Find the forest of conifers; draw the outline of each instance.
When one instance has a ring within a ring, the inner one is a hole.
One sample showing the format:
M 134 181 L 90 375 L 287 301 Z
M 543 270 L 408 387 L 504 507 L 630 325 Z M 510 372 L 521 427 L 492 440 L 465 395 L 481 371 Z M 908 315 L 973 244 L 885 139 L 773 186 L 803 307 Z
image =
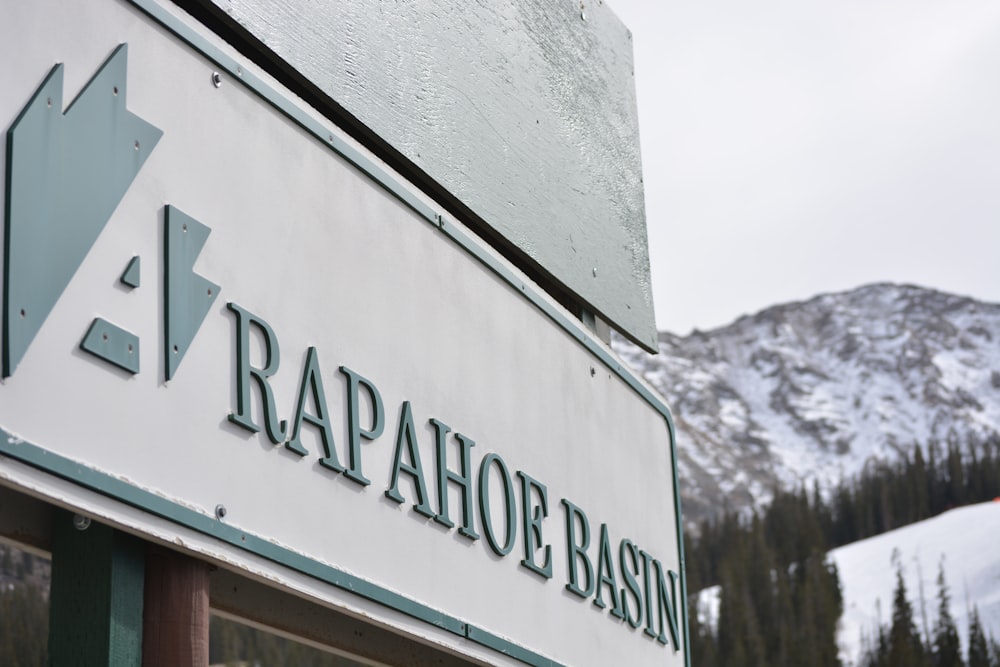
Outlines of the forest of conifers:
M 836 643 L 837 622 L 843 609 L 837 570 L 826 554 L 831 549 L 934 516 L 951 508 L 996 498 L 1000 493 L 1000 437 L 961 443 L 956 438 L 915 447 L 895 463 L 870 465 L 860 477 L 843 481 L 825 498 L 817 489 L 775 493 L 769 507 L 748 517 L 726 512 L 721 519 L 702 523 L 696 535 L 687 534 L 685 547 L 688 590 L 694 592 L 715 584 L 721 587 L 717 628 L 701 627 L 696 615 L 696 592 L 689 598 L 692 665 L 699 667 L 727 667 L 815 665 L 819 667 L 840 665 Z M 960 667 L 1000 667 L 1000 647 L 973 622 L 970 655 L 954 657 L 938 644 L 938 636 L 951 630 L 935 627 L 922 637 L 913 627 L 912 604 L 899 577 L 890 624 L 870 631 L 876 639 L 861 660 L 864 667 Z M 939 583 L 939 595 L 950 595 L 942 574 Z

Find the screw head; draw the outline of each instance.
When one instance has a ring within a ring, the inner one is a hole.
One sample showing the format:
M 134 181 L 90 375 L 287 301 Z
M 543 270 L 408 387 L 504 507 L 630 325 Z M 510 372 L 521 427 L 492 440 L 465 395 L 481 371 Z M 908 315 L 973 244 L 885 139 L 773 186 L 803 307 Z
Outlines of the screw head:
M 596 277 L 598 271 L 596 267 L 595 266 L 592 270 L 592 273 L 593 277 Z
M 220 73 L 216 71 L 212 75 L 212 81 L 213 85 L 217 88 L 221 87 L 222 83 L 222 78 Z
M 73 518 L 73 522 L 74 528 L 80 531 L 85 531 L 90 527 L 91 523 L 91 518 L 78 514 L 74 514 Z
M 224 519 L 227 513 L 226 507 L 222 504 L 218 504 L 215 509 L 215 513 L 216 517 L 220 520 Z

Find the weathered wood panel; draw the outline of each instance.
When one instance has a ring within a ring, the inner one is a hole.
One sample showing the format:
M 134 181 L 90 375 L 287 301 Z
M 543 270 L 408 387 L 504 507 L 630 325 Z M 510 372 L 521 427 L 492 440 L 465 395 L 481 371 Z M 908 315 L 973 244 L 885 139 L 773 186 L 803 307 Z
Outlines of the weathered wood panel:
M 319 3 L 306 0 L 211 0 L 275 53 L 464 204 L 517 249 L 620 330 L 647 348 L 655 345 L 655 327 L 651 294 L 630 34 L 605 4 L 573 0 L 496 2 L 376 0 Z

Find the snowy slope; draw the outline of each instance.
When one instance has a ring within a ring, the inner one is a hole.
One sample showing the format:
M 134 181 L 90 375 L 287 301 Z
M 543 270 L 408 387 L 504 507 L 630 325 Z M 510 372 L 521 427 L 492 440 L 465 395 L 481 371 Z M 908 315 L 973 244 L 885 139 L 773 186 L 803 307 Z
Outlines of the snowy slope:
M 932 632 L 937 616 L 937 567 L 943 558 L 946 579 L 951 593 L 951 613 L 955 617 L 964 650 L 967 649 L 968 615 L 973 605 L 977 606 L 985 630 L 1000 641 L 1000 501 L 955 509 L 933 518 L 833 550 L 830 554 L 838 569 L 844 597 L 844 608 L 838 640 L 845 665 L 857 664 L 864 636 L 871 640 L 878 622 L 890 623 L 895 579 L 893 552 L 897 550 L 909 596 L 914 608 L 915 620 L 920 631 L 924 630 L 922 611 L 926 612 L 927 628 Z M 921 585 L 925 601 L 922 607 L 920 600 Z
M 685 518 L 691 521 L 717 513 L 725 505 L 734 510 L 767 503 L 775 486 L 793 487 L 818 481 L 823 489 L 859 472 L 871 459 L 892 460 L 919 444 L 956 437 L 963 446 L 969 437 L 984 438 L 1000 433 L 1000 306 L 909 285 L 879 284 L 766 309 L 716 330 L 679 336 L 663 332 L 659 338 L 660 355 L 651 356 L 620 340 L 613 341 L 618 354 L 663 394 L 673 413 L 677 430 L 680 481 Z

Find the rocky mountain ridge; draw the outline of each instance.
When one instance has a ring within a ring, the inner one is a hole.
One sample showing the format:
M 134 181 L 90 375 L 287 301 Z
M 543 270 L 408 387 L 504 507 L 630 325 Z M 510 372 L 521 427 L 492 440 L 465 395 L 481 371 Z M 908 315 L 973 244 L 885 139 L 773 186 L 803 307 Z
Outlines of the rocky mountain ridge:
M 769 308 L 717 329 L 683 336 L 660 332 L 659 355 L 649 355 L 618 338 L 612 343 L 618 354 L 665 397 L 675 419 L 683 508 L 687 522 L 713 515 L 725 508 L 740 510 L 768 501 L 775 487 L 793 488 L 816 481 L 823 490 L 859 473 L 873 460 L 893 460 L 931 442 L 958 438 L 963 447 L 971 439 L 1000 436 L 1000 305 L 914 286 L 880 283 Z

